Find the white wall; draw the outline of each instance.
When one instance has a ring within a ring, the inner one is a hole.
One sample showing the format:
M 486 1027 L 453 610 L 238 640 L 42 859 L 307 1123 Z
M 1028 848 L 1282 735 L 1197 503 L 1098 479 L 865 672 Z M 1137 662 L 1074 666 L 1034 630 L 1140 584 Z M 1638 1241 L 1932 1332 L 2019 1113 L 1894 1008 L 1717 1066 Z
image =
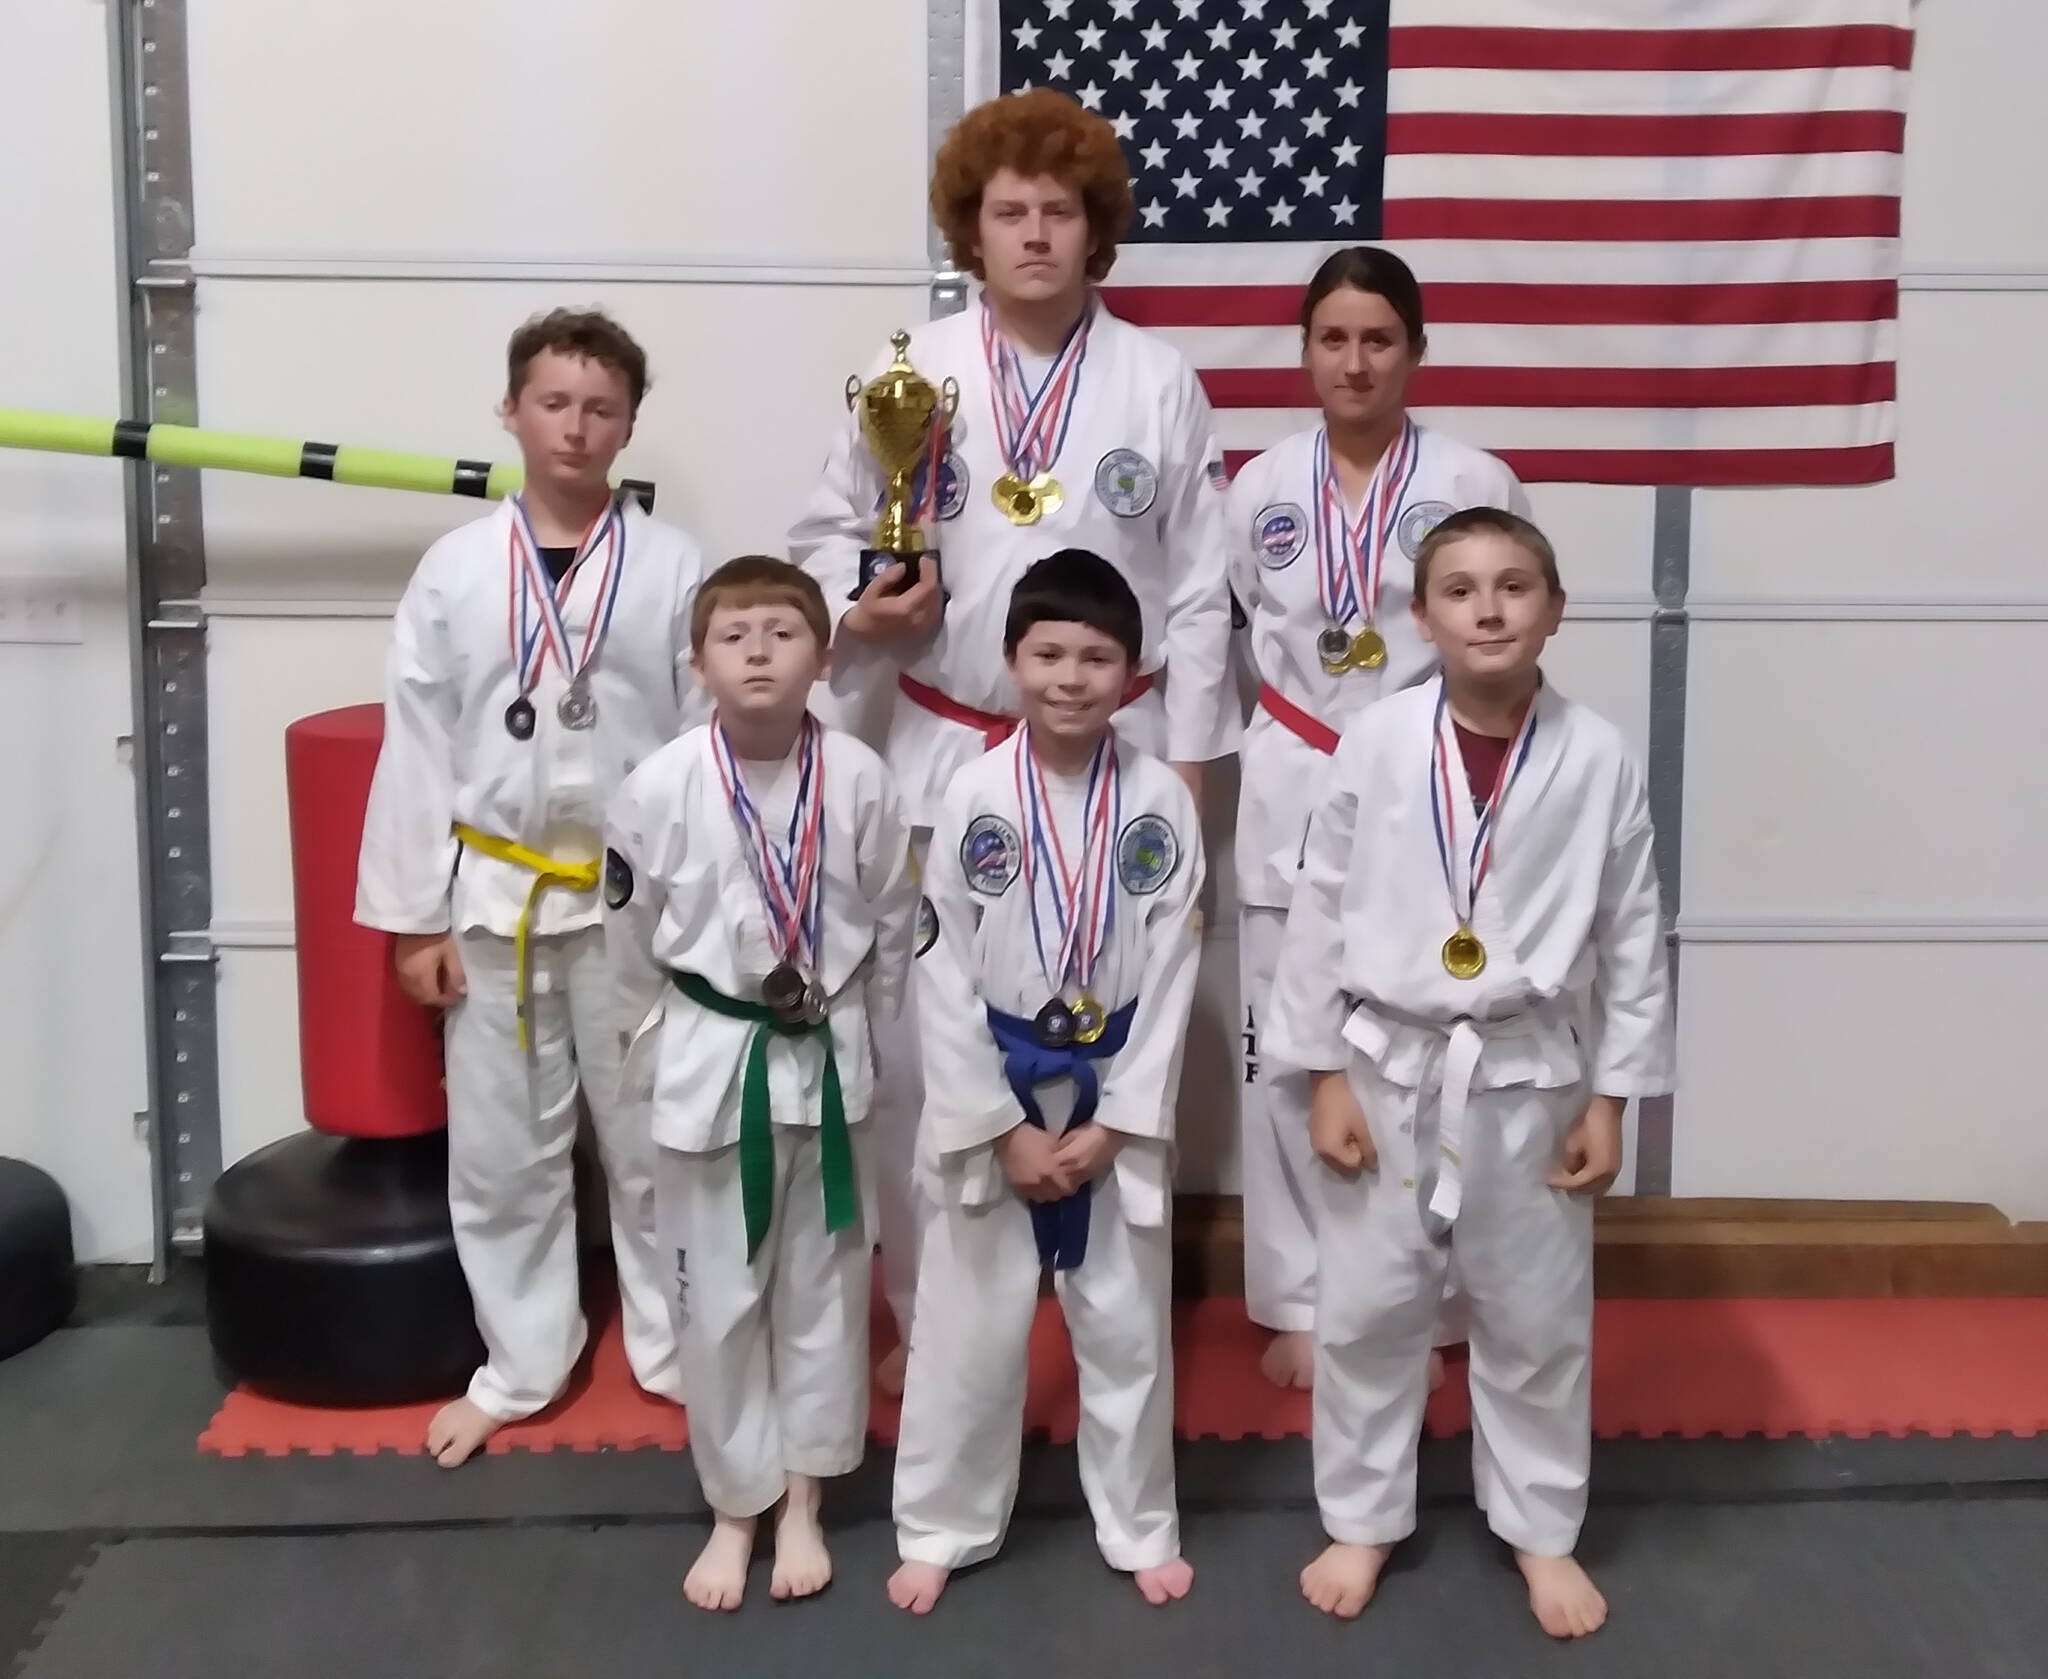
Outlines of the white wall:
M 2048 401 L 2048 145 L 2029 69 L 2048 55 L 2048 10 L 2006 1 L 1921 7 L 1909 133 L 1906 268 L 1923 276 L 1903 307 L 1900 479 L 1878 489 L 1695 495 L 1681 1041 L 1674 1175 L 1679 1192 L 1957 1196 L 2048 1214 L 2048 1112 L 2008 1047 L 2048 983 L 2039 836 L 2048 805 L 2034 670 L 2048 662 L 2048 594 L 2029 500 Z M 775 546 L 815 467 L 845 379 L 892 326 L 924 315 L 925 16 L 914 0 L 829 8 L 779 0 L 738 8 L 371 1 L 321 10 L 275 0 L 190 0 L 202 413 L 230 428 L 501 459 L 509 446 L 492 417 L 505 335 L 525 314 L 556 301 L 603 301 L 650 345 L 657 383 L 627 465 L 716 553 Z M 299 1123 L 280 735 L 295 715 L 375 695 L 387 610 L 421 546 L 474 508 L 448 500 L 223 476 L 207 480 L 216 890 L 225 1152 L 229 1159 Z M 35 8 L 48 53 L 9 56 L 8 161 L 51 223 L 39 244 L 66 257 L 0 283 L 29 288 L 64 329 L 30 336 L 2 400 L 107 411 L 116 400 L 101 16 L 91 4 Z M 1576 607 L 1551 665 L 1557 681 L 1647 743 L 1651 493 L 1558 485 L 1535 490 L 1537 514 L 1559 541 Z M 115 884 L 92 907 L 136 997 L 127 789 L 105 757 L 126 705 L 117 612 L 100 646 L 0 648 L 0 704 L 48 694 L 36 660 L 73 670 L 110 722 L 63 704 L 61 744 L 8 739 L 32 779 L 102 762 L 109 791 L 62 849 Z M 97 1218 L 146 1207 L 146 1172 L 106 1146 L 140 1100 L 140 1046 L 83 1067 L 8 1010 L 0 1026 L 47 1091 L 38 1137 L 92 1136 L 63 1170 Z M 110 467 L 0 458 L 0 487 L 36 514 L 0 530 L 8 570 L 119 569 L 118 485 Z M 1221 901 L 1190 1086 L 1234 1089 L 1234 957 Z M 1235 1183 L 1229 1114 L 1218 1106 L 1190 1118 L 1189 1187 Z M 76 923 L 43 905 L 0 921 L 7 950 L 63 951 Z M 44 840 L 0 835 L 0 908 Z M 1964 273 L 2008 275 L 2001 289 L 1924 289 Z M 20 1114 L 0 1114 L 0 1146 L 26 1152 Z M 50 147 L 48 104 L 79 145 Z
M 123 739 L 131 727 L 122 470 L 111 462 L 0 452 L 0 782 L 10 793 L 0 832 L 0 1066 L 7 1070 L 0 1110 L 0 1151 L 50 1170 L 70 1194 L 78 1252 L 90 1259 L 146 1259 L 153 1241 L 149 1154 L 133 1120 L 146 1105 L 140 913 L 132 783 Z M 0 263 L 0 319 L 6 322 L 0 405 L 111 415 L 121 410 L 121 289 L 117 264 L 106 18 L 99 4 L 70 1 L 8 9 L 0 58 L 0 202 L 7 206 L 6 260 Z

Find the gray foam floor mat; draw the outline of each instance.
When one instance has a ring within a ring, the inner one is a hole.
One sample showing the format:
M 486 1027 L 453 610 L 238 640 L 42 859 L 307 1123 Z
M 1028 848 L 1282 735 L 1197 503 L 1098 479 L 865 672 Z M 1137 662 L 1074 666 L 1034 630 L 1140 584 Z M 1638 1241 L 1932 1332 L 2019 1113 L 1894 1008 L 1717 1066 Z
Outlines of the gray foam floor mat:
M 702 1616 L 681 1603 L 677 1583 L 704 1530 L 701 1525 L 545 1526 L 258 1538 L 133 1539 L 107 1545 L 20 1670 L 24 1679 L 359 1679 L 556 1679 L 575 1673 L 674 1679 L 982 1679 L 1117 1674 L 1119 1679 L 1220 1679 L 1426 1673 L 1433 1679 L 1729 1679 L 2038 1679 L 2048 1664 L 2048 1505 L 2028 1499 L 1979 1499 L 1596 1511 L 1583 1551 L 1615 1605 L 1609 1628 L 1579 1647 L 1554 1647 L 1530 1622 L 1512 1565 L 1470 1511 L 1428 1520 L 1360 1622 L 1338 1626 L 1299 1602 L 1293 1577 L 1318 1543 L 1312 1519 L 1286 1511 L 1192 1515 L 1185 1528 L 1197 1589 L 1186 1603 L 1155 1612 L 1098 1561 L 1083 1521 L 1020 1521 L 996 1564 L 960 1576 L 929 1621 L 891 1610 L 881 1592 L 894 1547 L 883 1522 L 836 1530 L 837 1584 L 815 1603 L 777 1607 L 766 1601 L 766 1563 L 757 1564 L 748 1606 L 735 1616 Z

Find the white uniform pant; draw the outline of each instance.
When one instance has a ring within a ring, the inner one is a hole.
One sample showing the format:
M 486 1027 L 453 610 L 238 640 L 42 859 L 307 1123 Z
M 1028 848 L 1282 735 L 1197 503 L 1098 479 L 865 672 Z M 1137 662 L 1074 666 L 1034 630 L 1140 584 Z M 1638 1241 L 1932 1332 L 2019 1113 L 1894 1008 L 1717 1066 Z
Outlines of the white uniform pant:
M 1309 1140 L 1309 1077 L 1302 1071 L 1281 1068 L 1260 1058 L 1257 1035 L 1274 982 L 1286 916 L 1285 909 L 1247 905 L 1240 909 L 1239 940 L 1240 992 L 1245 1015 L 1245 1068 L 1240 1090 L 1245 1304 L 1253 1322 L 1278 1331 L 1308 1331 L 1314 1326 L 1316 1263 L 1315 1215 L 1316 1161 Z
M 834 1234 L 826 1229 L 817 1129 L 775 1125 L 774 1207 L 769 1229 L 753 1261 L 748 1258 L 738 1145 L 702 1155 L 658 1148 L 655 1170 L 657 1214 L 663 1251 L 672 1263 L 672 1298 L 688 1410 L 690 1446 L 706 1498 L 715 1512 L 734 1517 L 758 1516 L 782 1497 L 790 1473 L 822 1478 L 846 1474 L 862 1461 L 867 1424 L 871 1240 L 865 1219 Z M 869 1127 L 850 1127 L 857 1184 L 864 1179 Z
M 465 999 L 449 1010 L 445 1038 L 450 1160 L 449 1195 L 454 1237 L 488 1358 L 469 1386 L 469 1399 L 489 1416 L 510 1421 L 541 1410 L 559 1396 L 585 1344 L 586 1327 L 580 1304 L 572 1154 L 577 1129 L 579 1089 L 588 1104 L 605 1180 L 622 1307 L 625 1348 L 636 1379 L 646 1391 L 680 1401 L 681 1391 L 666 1283 L 655 1247 L 651 1139 L 615 1103 L 622 1056 L 613 1019 L 612 981 L 599 928 L 529 941 L 532 992 L 529 1049 L 518 1046 L 514 941 L 481 932 L 464 933 L 457 941 L 467 986 Z
M 924 1089 L 913 975 L 910 979 L 911 992 L 897 1016 L 870 1020 L 876 1067 L 870 1115 L 874 1161 L 874 1190 L 883 1288 L 901 1339 L 908 1342 L 918 1284 L 920 1240 L 933 1212 L 915 1173 L 916 1146 Z M 912 835 L 912 858 L 921 881 L 929 850 L 932 830 L 919 827 Z
M 1251 1321 L 1277 1331 L 1308 1331 L 1314 1328 L 1317 1272 L 1316 1215 L 1321 1171 L 1309 1139 L 1310 1080 L 1308 1074 L 1261 1059 L 1257 1035 L 1275 979 L 1286 917 L 1284 908 L 1242 905 L 1239 928 L 1240 994 L 1245 1012 L 1245 1074 L 1239 1085 L 1245 1304 Z M 1438 1347 L 1465 1340 L 1464 1314 L 1454 1265 L 1435 1339 Z
M 926 1229 L 894 1484 L 894 1515 L 901 1558 L 955 1569 L 991 1558 L 1001 1546 L 1018 1488 L 1029 1339 L 1042 1273 L 1027 1203 L 1011 1192 L 985 1208 L 942 1203 Z M 1054 1275 L 1079 1370 L 1080 1418 L 1077 1443 L 1082 1484 L 1105 1561 L 1125 1572 L 1165 1565 L 1180 1554 L 1173 1457 L 1173 1374 L 1170 1319 L 1171 1247 L 1167 1228 L 1134 1228 L 1122 1218 L 1114 1168 L 1094 1185 L 1086 1253 L 1080 1267 Z
M 1593 1201 L 1548 1187 L 1566 1136 L 1587 1104 L 1584 1090 L 1504 1089 L 1472 1092 L 1466 1120 L 1462 1207 L 1445 1243 L 1432 1240 L 1423 1226 L 1419 1158 L 1434 1159 L 1437 1088 L 1416 1092 L 1386 1083 L 1371 1065 L 1354 1056 L 1349 1077 L 1372 1126 L 1379 1168 L 1350 1179 L 1319 1165 L 1319 1287 L 1313 1410 L 1313 1454 L 1318 1505 L 1331 1538 L 1357 1544 L 1392 1544 L 1414 1531 L 1417 1445 L 1427 1396 L 1426 1361 L 1446 1280 L 1455 1254 L 1469 1314 L 1474 1486 L 1493 1531 L 1513 1547 L 1537 1555 L 1570 1555 L 1585 1514 L 1590 1447 Z

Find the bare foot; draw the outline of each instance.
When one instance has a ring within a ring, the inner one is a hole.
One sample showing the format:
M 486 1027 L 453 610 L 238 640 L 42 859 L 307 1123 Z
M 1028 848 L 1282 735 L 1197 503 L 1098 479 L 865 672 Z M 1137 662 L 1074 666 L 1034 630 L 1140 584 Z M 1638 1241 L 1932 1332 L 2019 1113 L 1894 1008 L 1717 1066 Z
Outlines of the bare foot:
M 1445 1361 L 1440 1351 L 1432 1349 L 1428 1356 L 1428 1391 L 1433 1393 L 1442 1387 L 1446 1379 Z
M 1279 1388 L 1306 1390 L 1312 1387 L 1314 1364 L 1314 1340 L 1312 1332 L 1282 1331 L 1274 1334 L 1262 1355 L 1260 1363 L 1262 1373 L 1271 1384 Z
M 875 1365 L 874 1382 L 887 1395 L 900 1398 L 904 1392 L 908 1353 L 907 1344 L 899 1343 Z
M 1149 1605 L 1160 1606 L 1185 1597 L 1191 1588 L 1194 1574 L 1191 1564 L 1183 1558 L 1176 1558 L 1163 1566 L 1136 1570 L 1133 1576 L 1139 1590 Z
M 732 1611 L 741 1606 L 756 1530 L 756 1517 L 735 1518 L 716 1513 L 712 1534 L 684 1581 L 684 1596 L 693 1606 L 710 1611 Z
M 1516 1560 L 1527 1583 L 1531 1609 L 1544 1631 L 1555 1639 L 1581 1638 L 1600 1629 L 1607 1616 L 1607 1603 L 1575 1558 L 1538 1556 L 1516 1550 Z
M 465 1396 L 449 1402 L 438 1411 L 429 1423 L 425 1440 L 427 1450 L 442 1468 L 452 1469 L 466 1462 L 502 1425 L 502 1421 L 486 1413 Z
M 792 1474 L 787 1477 L 787 1490 L 776 1520 L 771 1596 L 779 1601 L 808 1597 L 822 1591 L 832 1579 L 832 1567 L 819 1520 L 819 1486 L 814 1478 Z
M 927 1615 L 938 1600 L 948 1581 L 950 1570 L 937 1565 L 906 1561 L 901 1563 L 888 1582 L 888 1595 L 895 1606 L 916 1615 Z
M 1317 1559 L 1305 1568 L 1300 1578 L 1303 1596 L 1316 1608 L 1343 1620 L 1357 1617 L 1372 1597 L 1381 1572 L 1394 1547 L 1390 1545 L 1360 1545 L 1333 1541 Z

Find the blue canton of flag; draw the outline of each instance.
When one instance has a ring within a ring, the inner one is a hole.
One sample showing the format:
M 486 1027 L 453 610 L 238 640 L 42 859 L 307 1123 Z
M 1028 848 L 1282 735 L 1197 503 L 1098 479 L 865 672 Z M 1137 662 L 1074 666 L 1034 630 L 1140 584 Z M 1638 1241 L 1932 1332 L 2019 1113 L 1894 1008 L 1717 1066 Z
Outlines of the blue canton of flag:
M 1357 241 L 1380 236 L 1387 110 L 1389 0 L 1334 4 L 1332 0 L 1005 0 L 1000 9 L 999 77 L 1003 93 L 1041 86 L 1057 87 L 1112 123 L 1129 161 L 1138 212 L 1132 242 Z

